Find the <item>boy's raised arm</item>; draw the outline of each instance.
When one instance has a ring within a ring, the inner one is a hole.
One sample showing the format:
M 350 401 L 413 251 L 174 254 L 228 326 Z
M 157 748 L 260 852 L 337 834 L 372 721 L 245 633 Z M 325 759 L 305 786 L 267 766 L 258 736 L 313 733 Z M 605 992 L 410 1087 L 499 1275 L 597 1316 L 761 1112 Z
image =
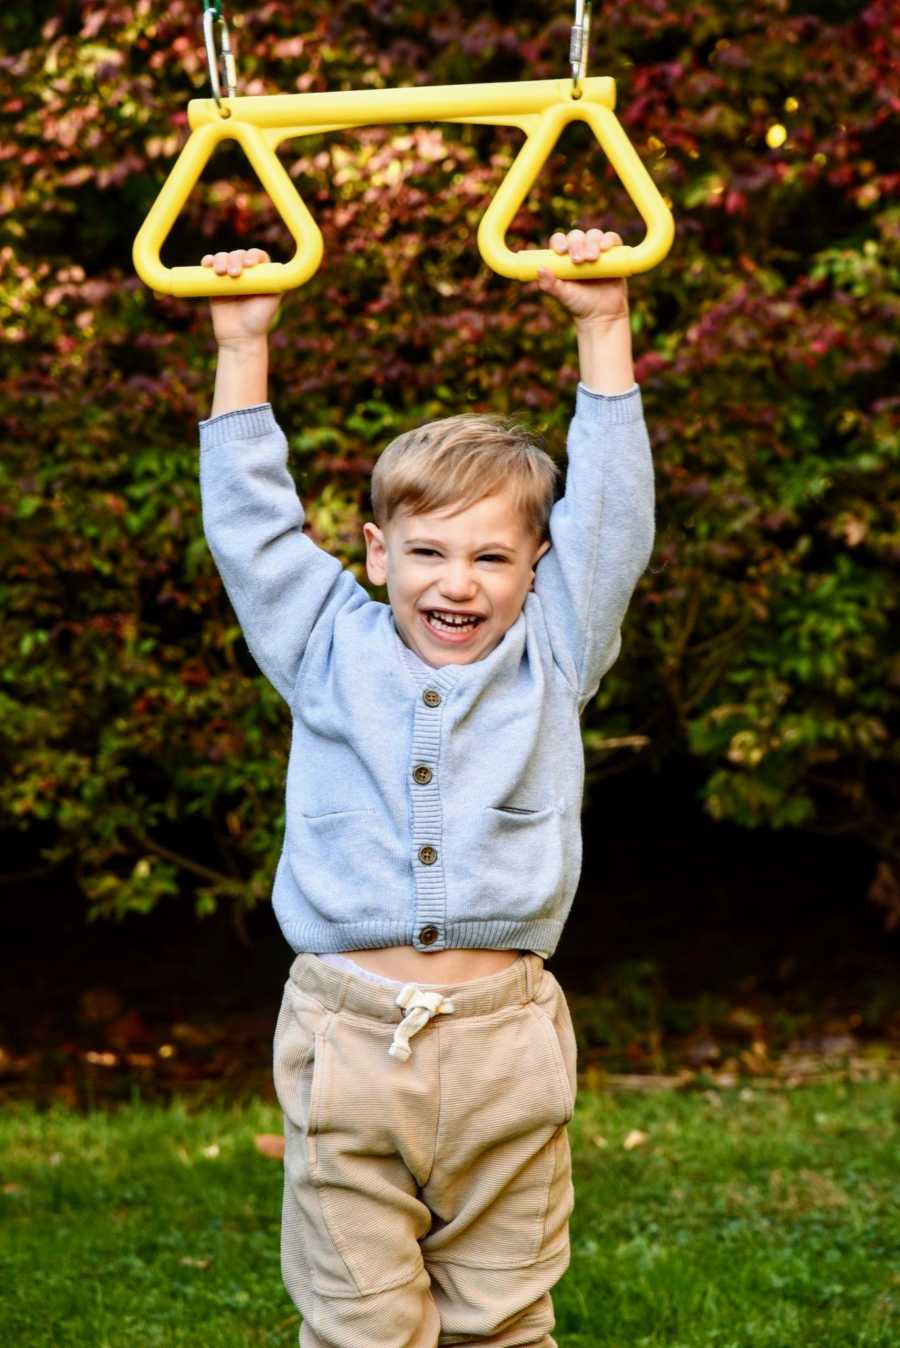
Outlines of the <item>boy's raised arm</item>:
M 548 525 L 552 546 L 537 564 L 533 589 L 541 602 L 555 660 L 578 693 L 581 709 L 595 693 L 603 675 L 615 661 L 621 648 L 621 626 L 635 587 L 649 562 L 655 537 L 655 496 L 652 458 L 639 388 L 634 379 L 625 281 L 561 282 L 547 272 L 540 285 L 567 306 L 575 316 L 581 376 L 567 442 L 568 458 L 565 495 L 554 504 Z M 603 249 L 622 242 L 617 234 L 608 233 L 590 243 L 590 235 L 602 235 L 597 229 L 586 236 L 580 231 L 571 231 L 566 242 L 574 261 L 596 257 Z M 554 234 L 552 242 L 558 251 L 566 236 Z
M 210 301 L 219 353 L 211 418 L 200 423 L 200 481 L 203 527 L 207 542 L 249 648 L 264 675 L 290 705 L 302 658 L 314 629 L 332 625 L 337 612 L 347 606 L 369 601 L 367 592 L 339 562 L 302 532 L 305 515 L 287 464 L 287 442 L 267 400 L 268 352 L 266 335 L 279 301 L 276 295 Z M 260 249 L 251 251 L 262 256 L 242 261 L 244 266 L 267 258 Z M 217 255 L 215 261 L 234 258 L 234 253 Z
M 209 420 L 229 412 L 263 404 L 268 401 L 268 339 L 266 334 L 219 344 L 213 402 Z

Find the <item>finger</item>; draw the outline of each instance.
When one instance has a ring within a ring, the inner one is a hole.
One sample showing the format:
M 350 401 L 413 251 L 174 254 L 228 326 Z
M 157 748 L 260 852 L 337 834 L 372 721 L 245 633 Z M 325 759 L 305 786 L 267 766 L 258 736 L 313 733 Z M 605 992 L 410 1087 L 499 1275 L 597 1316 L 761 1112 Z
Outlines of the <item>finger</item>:
M 269 262 L 269 258 L 266 252 L 258 247 L 254 247 L 247 252 L 245 263 L 248 267 L 261 263 Z
M 569 254 L 573 261 L 578 261 L 583 260 L 585 235 L 583 230 L 579 229 L 574 229 L 569 231 L 568 236 L 568 242 Z
M 602 247 L 603 231 L 598 228 L 592 228 L 587 231 L 585 241 L 584 254 L 586 260 L 596 260 Z
M 551 236 L 550 245 L 556 252 L 561 254 L 566 252 L 568 246 L 565 234 L 561 231 L 557 231 Z
M 209 254 L 204 255 L 201 262 L 201 265 L 206 266 L 212 266 L 214 261 L 212 254 L 208 253 Z
M 229 255 L 226 251 L 219 251 L 214 256 L 214 268 L 218 275 L 224 275 L 228 269 Z
M 246 250 L 240 248 L 231 251 L 229 258 L 228 271 L 231 276 L 240 276 L 243 267 Z
M 602 247 L 604 250 L 622 244 L 622 237 L 617 233 L 612 231 L 608 231 L 603 234 Z

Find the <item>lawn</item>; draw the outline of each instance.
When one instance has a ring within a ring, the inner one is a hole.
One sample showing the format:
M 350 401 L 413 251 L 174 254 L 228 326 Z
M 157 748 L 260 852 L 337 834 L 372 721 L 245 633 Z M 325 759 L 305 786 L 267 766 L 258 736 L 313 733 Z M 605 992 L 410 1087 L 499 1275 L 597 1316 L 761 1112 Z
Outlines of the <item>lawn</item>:
M 554 1292 L 559 1348 L 706 1348 L 894 1348 L 900 1340 L 900 1091 L 893 1080 L 818 1084 L 802 1088 L 580 1093 L 572 1131 L 576 1196 L 572 1225 L 572 1264 Z M 0 1343 L 28 1348 L 229 1348 L 297 1344 L 299 1319 L 281 1284 L 279 1266 L 281 1163 L 261 1153 L 254 1139 L 282 1130 L 278 1107 L 262 1101 L 191 1109 L 182 1099 L 165 1106 L 135 1101 L 115 1111 L 83 1114 L 16 1104 L 0 1111 Z

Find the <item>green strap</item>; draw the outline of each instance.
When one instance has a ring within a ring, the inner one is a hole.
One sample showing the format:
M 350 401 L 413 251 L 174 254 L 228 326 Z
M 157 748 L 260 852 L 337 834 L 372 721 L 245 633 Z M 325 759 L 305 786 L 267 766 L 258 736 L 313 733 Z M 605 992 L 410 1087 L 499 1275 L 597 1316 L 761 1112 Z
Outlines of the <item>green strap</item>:
M 217 19 L 221 19 L 222 15 L 221 10 L 221 6 L 222 0 L 204 0 L 204 13 L 211 10 Z

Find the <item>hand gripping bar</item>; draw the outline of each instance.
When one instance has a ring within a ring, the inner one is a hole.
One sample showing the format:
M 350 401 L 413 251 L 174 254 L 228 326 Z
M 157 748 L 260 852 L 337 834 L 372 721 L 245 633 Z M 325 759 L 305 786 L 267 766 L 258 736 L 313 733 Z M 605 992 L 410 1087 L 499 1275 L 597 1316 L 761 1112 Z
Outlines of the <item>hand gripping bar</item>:
M 616 81 L 606 76 L 584 79 L 581 98 L 572 98 L 570 79 L 239 97 L 223 100 L 231 114 L 224 117 L 213 99 L 192 99 L 187 106 L 191 133 L 135 239 L 132 253 L 136 272 L 145 284 L 158 292 L 185 297 L 218 296 L 275 293 L 302 285 L 317 270 L 323 255 L 322 234 L 274 151 L 283 140 L 365 125 L 433 121 L 518 126 L 528 136 L 480 222 L 477 239 L 482 258 L 496 273 L 523 281 L 536 280 L 539 267 L 547 267 L 564 280 L 626 276 L 651 269 L 667 255 L 674 237 L 674 219 L 615 115 Z M 646 236 L 638 246 L 620 245 L 605 252 L 596 262 L 575 263 L 549 249 L 509 250 L 504 236 L 565 126 L 576 119 L 588 123 L 648 228 Z M 297 245 L 290 262 L 259 264 L 237 278 L 219 275 L 201 265 L 164 267 L 159 250 L 218 142 L 228 138 L 238 141 Z

